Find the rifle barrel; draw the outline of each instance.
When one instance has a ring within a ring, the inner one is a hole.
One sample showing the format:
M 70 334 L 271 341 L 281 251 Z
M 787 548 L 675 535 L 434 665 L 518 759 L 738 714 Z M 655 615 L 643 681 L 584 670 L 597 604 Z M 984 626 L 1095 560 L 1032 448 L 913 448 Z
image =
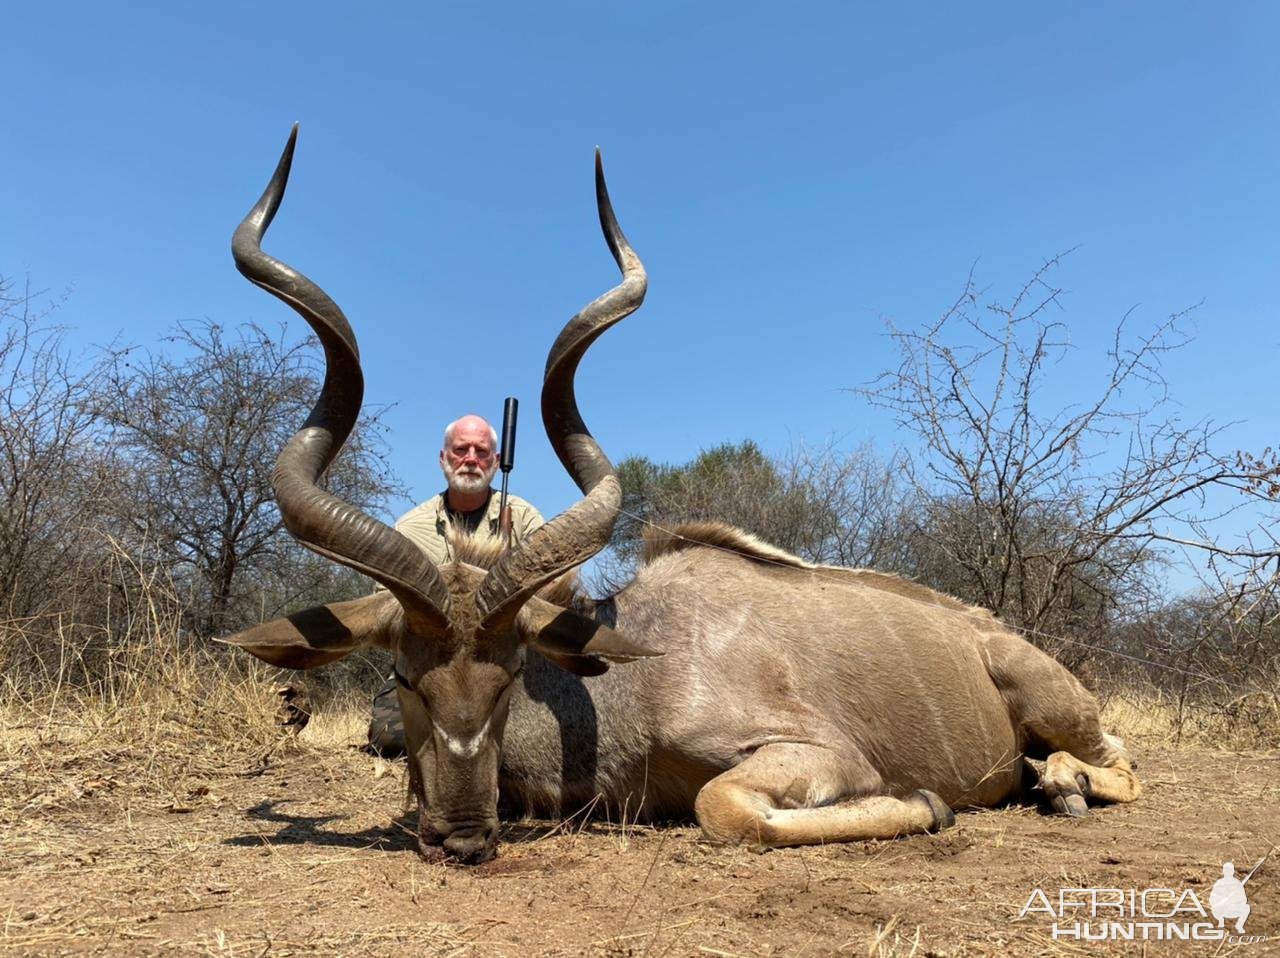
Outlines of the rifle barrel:
M 518 400 L 514 397 L 508 397 L 504 403 L 504 408 L 500 452 L 500 467 L 504 474 L 509 473 L 514 466 L 518 410 Z
M 518 400 L 514 397 L 507 397 L 504 403 L 504 408 L 500 452 L 500 468 L 502 472 L 499 524 L 502 537 L 509 547 L 511 542 L 512 524 L 511 512 L 508 503 L 508 481 L 509 475 L 514 466 L 518 407 Z

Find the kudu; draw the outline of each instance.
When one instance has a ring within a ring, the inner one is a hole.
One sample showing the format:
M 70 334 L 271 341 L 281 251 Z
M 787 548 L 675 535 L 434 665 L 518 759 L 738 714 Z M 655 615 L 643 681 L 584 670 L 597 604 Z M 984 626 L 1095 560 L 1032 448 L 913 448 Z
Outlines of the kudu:
M 585 497 L 513 550 L 436 567 L 396 531 L 327 493 L 316 483 L 358 418 L 363 386 L 355 339 L 344 314 L 317 285 L 261 250 L 260 242 L 284 195 L 297 129 L 261 199 L 234 233 L 233 252 L 241 273 L 300 312 L 319 336 L 326 354 L 327 378 L 311 416 L 280 454 L 272 480 L 286 526 L 306 547 L 377 579 L 387 591 L 312 609 L 255 627 L 227 640 L 276 665 L 311 669 L 373 644 L 393 652 L 411 776 L 420 807 L 420 851 L 430 860 L 484 861 L 496 852 L 499 800 L 519 811 L 556 814 L 597 801 L 644 817 L 693 814 L 711 840 L 769 846 L 882 838 L 934 830 L 954 823 L 953 807 L 996 805 L 1020 792 L 1028 782 L 1025 758 L 1047 758 L 1042 786 L 1056 811 L 1083 816 L 1087 798 L 1130 802 L 1140 789 L 1119 741 L 1102 733 L 1096 701 L 1061 665 L 1000 625 L 991 615 L 909 581 L 876 572 L 811 565 L 732 528 L 710 524 L 684 526 L 649 541 L 645 562 L 627 586 L 604 600 L 551 595 L 555 580 L 605 547 L 618 515 L 622 494 L 610 462 L 582 421 L 573 391 L 576 368 L 593 340 L 642 304 L 647 275 L 616 221 L 597 154 L 596 191 L 602 230 L 624 279 L 567 322 L 549 353 L 541 412 L 549 441 Z

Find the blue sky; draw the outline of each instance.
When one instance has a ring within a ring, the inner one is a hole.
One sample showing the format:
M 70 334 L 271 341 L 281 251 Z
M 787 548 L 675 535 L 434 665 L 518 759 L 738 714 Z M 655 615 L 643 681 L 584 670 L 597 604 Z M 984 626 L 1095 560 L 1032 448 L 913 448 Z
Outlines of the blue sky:
M 707 446 L 751 437 L 775 453 L 798 441 L 897 444 L 895 425 L 849 390 L 895 362 L 883 319 L 909 327 L 933 319 L 954 300 L 975 260 L 980 283 L 1009 293 L 1054 253 L 1077 248 L 1057 273 L 1077 362 L 1049 396 L 1082 400 L 1117 319 L 1133 306 L 1136 332 L 1193 303 L 1195 343 L 1168 362 L 1170 386 L 1187 419 L 1239 420 L 1223 443 L 1253 449 L 1275 444 L 1280 150 L 1277 122 L 1279 8 L 1266 4 L 696 4 L 224 3 L 213 4 L 18 4 L 6 10 L 2 77 L 6 144 L 0 155 L 0 274 L 71 293 L 59 316 L 82 346 L 118 338 L 151 346 L 178 319 L 302 323 L 233 270 L 229 235 L 266 183 L 293 120 L 302 127 L 290 190 L 265 246 L 324 286 L 348 314 L 360 338 L 372 402 L 397 404 L 389 415 L 396 468 L 421 498 L 437 491 L 440 426 L 468 409 L 498 418 L 505 394 L 524 402 L 515 490 L 553 514 L 576 498 L 535 420 L 544 353 L 565 318 L 617 280 L 593 211 L 592 149 L 602 146 L 617 214 L 651 275 L 647 305 L 593 348 L 579 378 L 586 419 L 609 453 L 683 462 Z

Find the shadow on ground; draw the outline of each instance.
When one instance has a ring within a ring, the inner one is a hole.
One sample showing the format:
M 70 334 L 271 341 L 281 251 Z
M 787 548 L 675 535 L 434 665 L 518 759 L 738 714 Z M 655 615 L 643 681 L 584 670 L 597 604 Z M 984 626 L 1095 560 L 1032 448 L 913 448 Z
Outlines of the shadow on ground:
M 252 819 L 279 825 L 279 829 L 273 834 L 258 832 L 247 835 L 232 836 L 222 840 L 224 845 L 242 847 L 259 847 L 266 844 L 277 845 L 312 845 L 348 848 L 361 848 L 393 852 L 416 850 L 417 842 L 414 830 L 401 820 L 394 821 L 383 827 L 372 827 L 354 832 L 333 831 L 322 827 L 343 817 L 338 815 L 311 816 L 287 813 L 278 808 L 288 800 L 265 800 L 245 810 L 245 814 Z

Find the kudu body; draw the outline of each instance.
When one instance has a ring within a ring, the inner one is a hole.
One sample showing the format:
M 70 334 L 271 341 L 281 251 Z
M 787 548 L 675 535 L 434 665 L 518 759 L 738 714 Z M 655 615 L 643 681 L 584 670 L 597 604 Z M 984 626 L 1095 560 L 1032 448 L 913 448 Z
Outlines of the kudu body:
M 287 527 L 304 545 L 377 578 L 389 590 L 263 624 L 229 639 L 269 662 L 302 669 L 321 665 L 368 644 L 393 651 L 412 780 L 420 805 L 420 849 L 429 859 L 485 860 L 496 848 L 498 798 L 520 812 L 567 813 L 599 800 L 621 814 L 695 816 L 709 838 L 769 846 L 889 837 L 945 827 L 955 807 L 996 805 L 1020 792 L 1030 771 L 1024 758 L 1047 758 L 1042 784 L 1056 811 L 1085 815 L 1086 799 L 1132 801 L 1140 790 L 1121 746 L 1100 728 L 1097 703 L 1064 668 L 982 612 L 912 582 L 874 572 L 811 565 L 726 526 L 687 525 L 650 540 L 645 561 L 630 584 L 603 601 L 565 594 L 559 577 L 604 547 L 618 515 L 620 492 L 612 467 L 580 419 L 572 387 L 577 364 L 595 337 L 640 306 L 646 283 L 643 267 L 616 224 L 597 157 L 597 191 L 602 227 L 624 280 L 568 322 L 549 354 L 542 406 L 548 438 L 586 497 L 510 552 L 467 551 L 452 565 L 436 568 L 394 531 L 323 492 L 315 483 L 356 420 L 362 388 L 354 337 L 339 309 L 309 280 L 262 252 L 259 243 L 283 195 L 294 144 L 292 136 L 271 183 L 232 241 L 240 271 L 307 317 L 326 348 L 327 382 L 309 421 L 281 454 L 273 480 Z

